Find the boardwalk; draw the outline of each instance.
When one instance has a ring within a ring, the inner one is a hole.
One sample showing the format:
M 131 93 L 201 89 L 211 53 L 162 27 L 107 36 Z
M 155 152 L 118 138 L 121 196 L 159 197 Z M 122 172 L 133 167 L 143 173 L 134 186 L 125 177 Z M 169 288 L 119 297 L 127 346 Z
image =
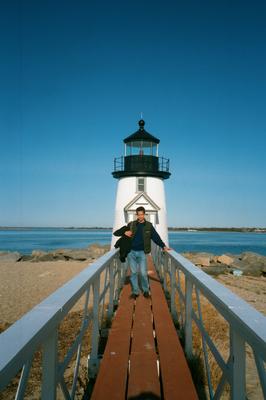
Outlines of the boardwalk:
M 165 297 L 151 258 L 149 256 L 148 264 L 151 292 L 151 298 L 147 299 L 140 295 L 136 301 L 130 299 L 130 285 L 126 284 L 122 290 L 118 309 L 113 321 L 105 351 L 92 396 L 93 400 L 114 399 L 118 400 L 139 398 L 152 399 L 198 399 L 188 366 L 166 303 Z

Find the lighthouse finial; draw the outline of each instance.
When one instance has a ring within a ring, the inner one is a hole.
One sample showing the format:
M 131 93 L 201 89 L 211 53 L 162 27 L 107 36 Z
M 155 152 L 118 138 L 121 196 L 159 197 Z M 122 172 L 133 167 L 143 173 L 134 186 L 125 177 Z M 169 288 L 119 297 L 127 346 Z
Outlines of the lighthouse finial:
M 142 117 L 141 118 L 139 122 L 139 127 L 141 128 L 139 128 L 142 132 L 144 129 L 145 122 Z

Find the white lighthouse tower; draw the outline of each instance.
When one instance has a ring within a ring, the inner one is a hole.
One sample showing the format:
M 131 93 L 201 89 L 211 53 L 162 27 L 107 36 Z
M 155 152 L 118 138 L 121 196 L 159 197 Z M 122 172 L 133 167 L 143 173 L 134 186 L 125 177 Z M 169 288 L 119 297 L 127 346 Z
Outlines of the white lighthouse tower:
M 142 118 L 139 122 L 139 130 L 124 139 L 125 147 L 124 156 L 120 157 L 114 159 L 114 170 L 112 174 L 114 178 L 118 179 L 113 230 L 114 231 L 136 218 L 135 209 L 142 205 L 146 211 L 146 219 L 150 221 L 168 247 L 168 238 L 167 215 L 164 185 L 164 180 L 170 177 L 169 166 L 169 160 L 163 157 L 159 157 L 158 147 L 160 140 L 149 133 L 144 129 L 145 122 Z M 112 235 L 112 241 L 111 246 L 112 248 L 118 238 Z

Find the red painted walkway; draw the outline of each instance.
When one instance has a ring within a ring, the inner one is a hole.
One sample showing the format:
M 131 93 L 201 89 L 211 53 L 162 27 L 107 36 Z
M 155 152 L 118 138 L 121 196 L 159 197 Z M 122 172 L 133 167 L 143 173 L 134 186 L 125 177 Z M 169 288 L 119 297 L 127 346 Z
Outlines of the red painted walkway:
M 155 271 L 151 257 L 148 256 L 148 265 L 151 294 L 151 299 L 146 299 L 141 295 L 135 300 L 130 299 L 131 288 L 129 284 L 125 284 L 120 297 L 119 306 L 113 320 L 103 358 L 93 391 L 91 399 L 96 400 L 119 400 L 143 398 L 153 400 L 157 399 L 172 400 L 193 400 L 198 399 L 189 369 L 171 317 L 161 284 Z

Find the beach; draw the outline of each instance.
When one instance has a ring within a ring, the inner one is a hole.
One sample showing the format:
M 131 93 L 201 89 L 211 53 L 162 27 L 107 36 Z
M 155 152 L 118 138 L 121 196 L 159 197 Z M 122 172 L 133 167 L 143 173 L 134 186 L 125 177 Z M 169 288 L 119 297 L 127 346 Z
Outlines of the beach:
M 238 277 L 231 275 L 220 275 L 214 279 L 218 281 L 247 302 L 257 310 L 266 316 L 266 277 L 262 276 L 260 277 L 246 276 L 242 276 Z
M 32 308 L 72 278 L 89 265 L 88 261 L 60 261 L 34 263 L 29 261 L 21 262 L 4 262 L 0 263 L 0 318 L 1 328 L 6 324 L 12 324 Z

